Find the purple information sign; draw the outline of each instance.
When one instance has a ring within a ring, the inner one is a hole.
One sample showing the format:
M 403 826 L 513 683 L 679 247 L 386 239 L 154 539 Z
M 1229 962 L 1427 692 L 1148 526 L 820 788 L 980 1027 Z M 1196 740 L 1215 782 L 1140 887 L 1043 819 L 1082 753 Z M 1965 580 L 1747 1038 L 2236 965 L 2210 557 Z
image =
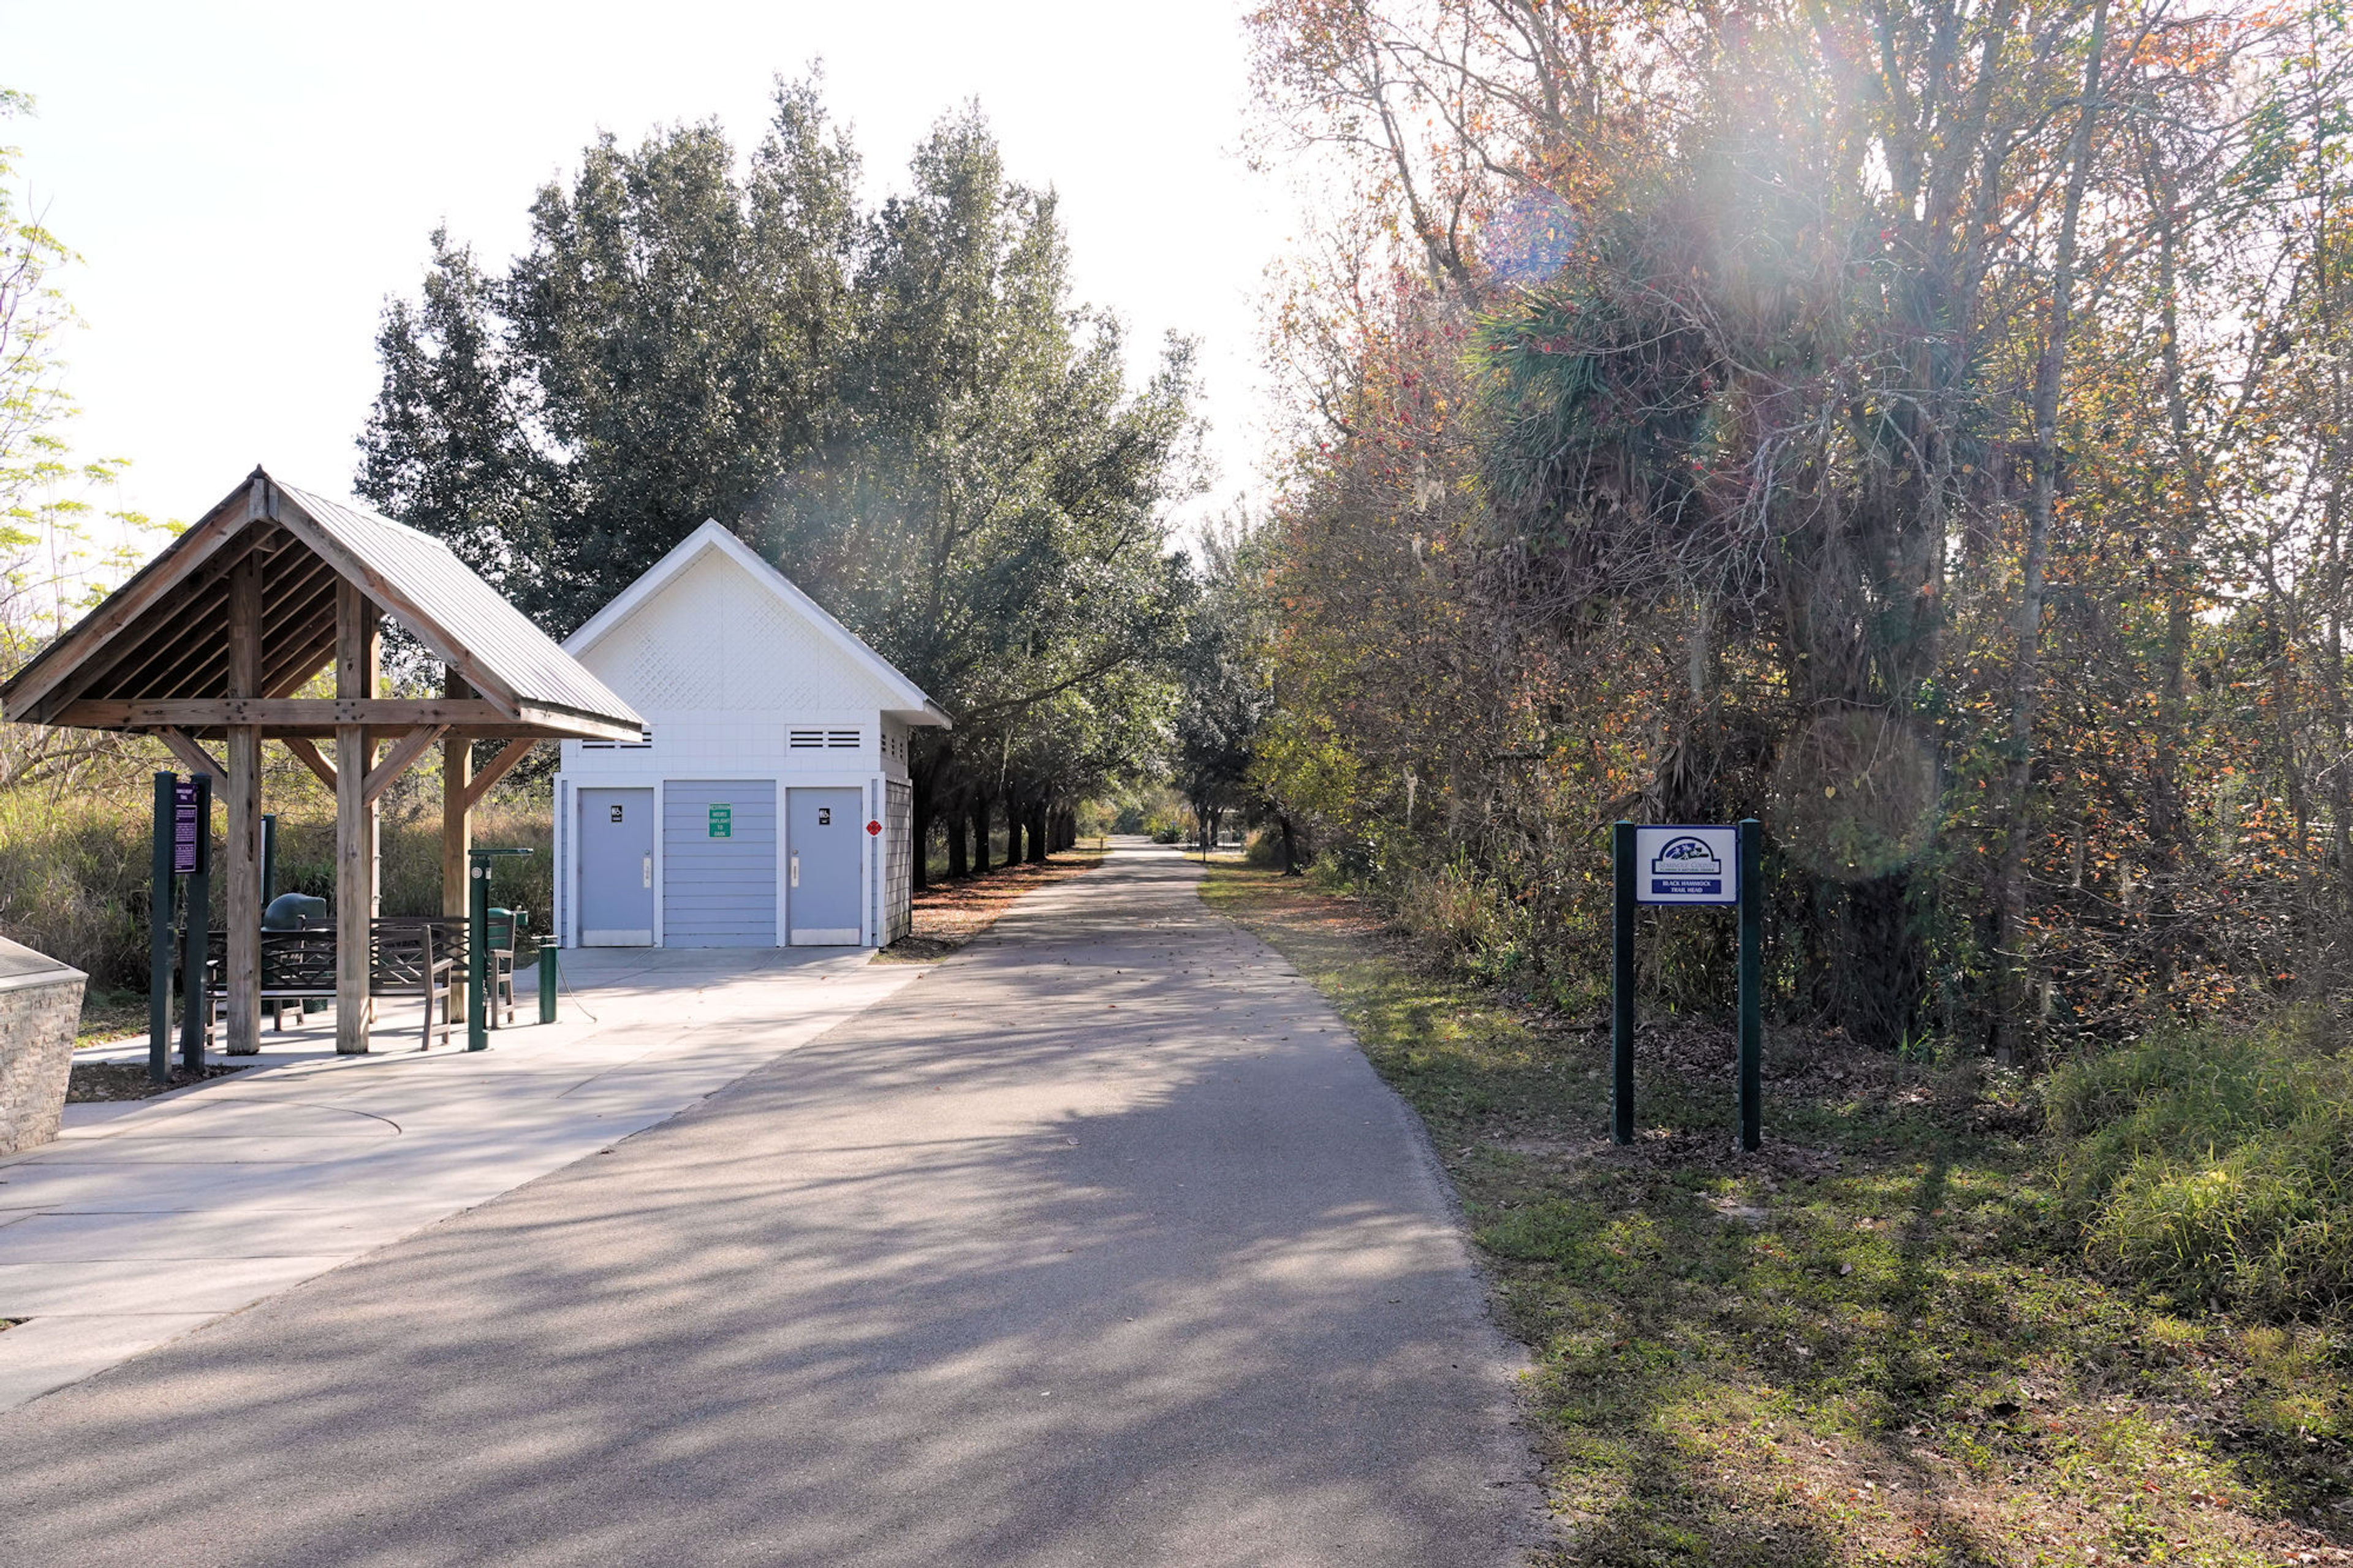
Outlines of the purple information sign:
M 198 837 L 197 785 L 191 780 L 174 784 L 174 818 L 172 870 L 174 875 L 192 875 L 198 868 Z

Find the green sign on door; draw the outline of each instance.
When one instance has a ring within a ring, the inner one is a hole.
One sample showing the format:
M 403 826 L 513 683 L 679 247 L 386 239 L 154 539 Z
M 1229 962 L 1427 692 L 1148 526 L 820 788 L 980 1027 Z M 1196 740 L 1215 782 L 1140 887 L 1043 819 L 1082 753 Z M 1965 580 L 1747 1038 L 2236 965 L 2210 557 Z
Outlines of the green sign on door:
M 732 804 L 714 804 L 709 806 L 708 822 L 708 837 L 712 838 L 732 838 Z

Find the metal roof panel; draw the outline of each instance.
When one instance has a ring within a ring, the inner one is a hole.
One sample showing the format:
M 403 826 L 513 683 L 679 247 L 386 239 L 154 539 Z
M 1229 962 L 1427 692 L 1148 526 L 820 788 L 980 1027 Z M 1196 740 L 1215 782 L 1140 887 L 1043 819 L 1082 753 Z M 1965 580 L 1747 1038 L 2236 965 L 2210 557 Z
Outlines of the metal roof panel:
M 631 724 L 642 722 L 635 710 L 457 557 L 445 543 L 354 501 L 338 500 L 272 479 L 271 483 L 328 537 L 408 602 L 395 613 L 405 624 L 421 617 L 431 624 L 411 626 L 420 638 L 470 654 L 518 700 Z

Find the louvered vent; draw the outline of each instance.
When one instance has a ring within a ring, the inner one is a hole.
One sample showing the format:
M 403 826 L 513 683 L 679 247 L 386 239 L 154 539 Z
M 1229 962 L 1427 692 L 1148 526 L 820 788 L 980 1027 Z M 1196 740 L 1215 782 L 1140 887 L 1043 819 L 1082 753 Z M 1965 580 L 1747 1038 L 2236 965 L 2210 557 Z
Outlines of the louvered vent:
M 581 742 L 583 750 L 649 750 L 653 744 L 653 731 L 649 727 L 641 731 L 641 738 L 635 742 L 617 742 L 607 740 L 586 740 Z

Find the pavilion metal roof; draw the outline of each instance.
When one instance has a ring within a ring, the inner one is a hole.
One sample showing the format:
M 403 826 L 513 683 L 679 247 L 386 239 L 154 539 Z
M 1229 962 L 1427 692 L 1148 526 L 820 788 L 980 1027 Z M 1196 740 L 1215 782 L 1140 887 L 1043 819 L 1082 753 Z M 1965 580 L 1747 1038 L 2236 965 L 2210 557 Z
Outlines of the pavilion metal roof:
M 634 737 L 642 727 L 636 711 L 460 561 L 446 544 L 360 504 L 282 483 L 259 468 L 0 689 L 6 718 L 23 722 L 83 722 L 62 715 L 70 705 L 206 699 L 226 696 L 228 666 L 227 568 L 251 552 L 261 554 L 261 699 L 290 697 L 334 656 L 336 581 L 348 580 L 433 654 L 526 727 L 552 733 Z M 147 728 L 127 721 L 90 727 Z

